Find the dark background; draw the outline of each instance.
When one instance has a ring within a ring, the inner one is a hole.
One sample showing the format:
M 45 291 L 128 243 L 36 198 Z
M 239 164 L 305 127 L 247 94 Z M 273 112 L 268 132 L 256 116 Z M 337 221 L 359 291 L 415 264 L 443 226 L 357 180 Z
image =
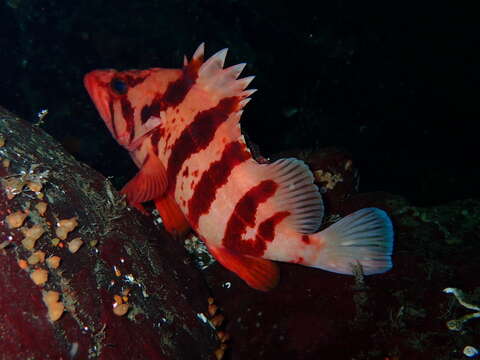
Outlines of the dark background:
M 201 41 L 205 41 L 207 57 L 223 47 L 229 47 L 227 65 L 249 62 L 244 74 L 257 76 L 251 86 L 259 89 L 243 115 L 242 128 L 266 156 L 290 149 L 338 146 L 350 151 L 361 175 L 360 190 L 364 192 L 381 190 L 403 195 L 417 205 L 430 205 L 479 195 L 478 137 L 480 70 L 478 14 L 475 7 L 460 3 L 433 2 L 345 1 L 198 1 L 48 1 L 6 0 L 0 4 L 0 104 L 28 120 L 36 121 L 36 113 L 45 108 L 50 111 L 42 127 L 59 140 L 78 158 L 104 174 L 114 176 L 115 185 L 120 186 L 134 174 L 135 169 L 128 156 L 112 139 L 83 88 L 82 76 L 94 68 L 117 68 L 180 67 L 184 53 L 190 56 Z

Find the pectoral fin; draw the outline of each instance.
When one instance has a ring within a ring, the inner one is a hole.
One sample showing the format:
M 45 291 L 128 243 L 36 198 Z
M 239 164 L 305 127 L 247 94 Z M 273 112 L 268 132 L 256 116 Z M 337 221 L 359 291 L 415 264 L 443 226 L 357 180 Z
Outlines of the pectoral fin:
M 225 267 L 235 273 L 247 283 L 251 287 L 263 291 L 268 291 L 274 288 L 277 284 L 279 280 L 279 270 L 277 265 L 272 261 L 260 258 L 234 253 L 223 247 L 215 247 L 209 246 L 208 248 L 214 257 Z
M 166 171 L 162 163 L 154 154 L 150 153 L 136 176 L 129 181 L 120 192 L 126 195 L 128 203 L 134 205 L 158 198 L 163 195 L 167 187 L 167 182 Z

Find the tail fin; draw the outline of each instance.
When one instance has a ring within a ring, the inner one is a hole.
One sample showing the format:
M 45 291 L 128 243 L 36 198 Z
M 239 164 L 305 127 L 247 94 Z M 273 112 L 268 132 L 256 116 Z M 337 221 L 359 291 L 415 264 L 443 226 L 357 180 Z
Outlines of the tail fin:
M 384 211 L 377 208 L 364 208 L 347 216 L 320 232 L 312 236 L 317 238 L 324 243 L 324 247 L 314 266 L 326 270 L 343 274 L 352 274 L 353 266 L 360 262 L 365 275 L 381 273 L 385 272 L 391 269 L 392 265 L 391 256 L 393 248 L 393 227 L 390 219 Z

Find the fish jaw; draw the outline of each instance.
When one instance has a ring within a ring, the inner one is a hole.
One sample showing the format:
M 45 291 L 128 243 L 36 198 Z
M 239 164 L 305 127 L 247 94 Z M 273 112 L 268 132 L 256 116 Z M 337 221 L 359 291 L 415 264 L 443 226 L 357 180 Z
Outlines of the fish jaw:
M 118 139 L 114 129 L 112 114 L 112 110 L 110 106 L 111 102 L 111 98 L 109 92 L 104 89 L 109 84 L 115 75 L 116 71 L 114 70 L 97 70 L 87 73 L 84 77 L 84 85 L 87 91 L 95 105 L 101 117 L 114 138 Z

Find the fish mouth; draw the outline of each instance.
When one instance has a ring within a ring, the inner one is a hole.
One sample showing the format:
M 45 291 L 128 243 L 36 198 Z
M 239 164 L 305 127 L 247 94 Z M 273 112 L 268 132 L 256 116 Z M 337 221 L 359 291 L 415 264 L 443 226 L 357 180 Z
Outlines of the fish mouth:
M 88 73 L 84 76 L 84 85 L 88 93 L 95 105 L 100 115 L 109 129 L 112 135 L 116 136 L 113 125 L 113 121 L 110 106 L 111 100 L 107 90 L 106 89 L 109 85 L 110 80 L 106 78 L 105 71 L 100 71 L 96 70 Z

